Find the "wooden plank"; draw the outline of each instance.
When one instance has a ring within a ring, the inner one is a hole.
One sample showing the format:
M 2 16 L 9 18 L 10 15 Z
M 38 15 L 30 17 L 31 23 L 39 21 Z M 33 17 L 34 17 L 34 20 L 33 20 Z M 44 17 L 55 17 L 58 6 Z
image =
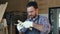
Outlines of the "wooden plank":
M 6 19 L 2 19 L 1 23 L 2 23 L 4 27 L 3 26 L 3 30 L 4 34 L 8 34 L 8 28 Z
M 5 3 L 7 4 L 1 4 L 0 7 L 0 23 L 1 21 L 3 16 L 7 6 L 8 2 Z

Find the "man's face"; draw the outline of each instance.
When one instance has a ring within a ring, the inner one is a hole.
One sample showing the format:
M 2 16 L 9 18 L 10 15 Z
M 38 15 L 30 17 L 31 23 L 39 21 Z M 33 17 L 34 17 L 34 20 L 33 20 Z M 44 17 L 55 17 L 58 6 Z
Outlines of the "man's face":
M 31 16 L 31 18 L 35 17 L 37 11 L 36 10 L 32 5 L 31 7 L 27 7 L 27 12 L 30 18 Z

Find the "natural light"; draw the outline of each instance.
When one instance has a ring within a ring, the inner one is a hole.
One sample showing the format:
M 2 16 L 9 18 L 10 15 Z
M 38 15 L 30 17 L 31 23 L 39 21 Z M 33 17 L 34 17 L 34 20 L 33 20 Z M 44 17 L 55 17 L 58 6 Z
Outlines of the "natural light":
M 60 13 L 59 15 L 59 28 L 60 26 Z

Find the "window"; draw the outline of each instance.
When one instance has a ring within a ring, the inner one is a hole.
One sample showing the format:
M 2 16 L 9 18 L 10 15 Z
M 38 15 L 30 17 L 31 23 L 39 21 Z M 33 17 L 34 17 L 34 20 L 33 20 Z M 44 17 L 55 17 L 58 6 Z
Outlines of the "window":
M 60 26 L 60 13 L 59 15 L 59 28 Z

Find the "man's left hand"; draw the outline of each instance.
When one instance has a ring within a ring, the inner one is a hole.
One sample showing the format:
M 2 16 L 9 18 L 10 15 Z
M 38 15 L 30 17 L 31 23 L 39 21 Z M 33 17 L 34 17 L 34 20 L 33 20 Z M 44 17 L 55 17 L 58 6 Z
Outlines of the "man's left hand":
M 33 22 L 29 21 L 25 21 L 23 24 L 24 27 L 27 28 L 33 27 Z

